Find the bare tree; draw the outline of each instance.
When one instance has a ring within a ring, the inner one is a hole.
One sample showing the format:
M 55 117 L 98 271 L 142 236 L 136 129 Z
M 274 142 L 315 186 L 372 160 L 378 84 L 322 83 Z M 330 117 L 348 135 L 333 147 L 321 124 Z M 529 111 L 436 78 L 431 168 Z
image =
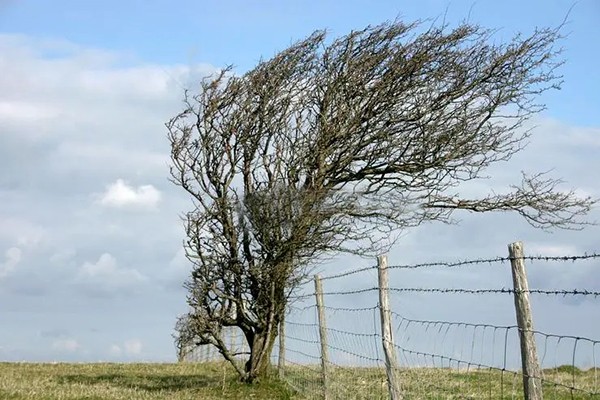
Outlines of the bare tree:
M 541 174 L 524 175 L 522 183 L 508 192 L 471 199 L 460 196 L 460 184 L 481 178 L 488 165 L 508 160 L 521 149 L 529 133 L 522 125 L 545 106 L 536 102 L 540 94 L 559 85 L 557 52 L 558 29 L 542 29 L 525 38 L 518 36 L 507 43 L 494 43 L 491 31 L 466 23 L 454 29 L 395 21 L 353 32 L 328 43 L 324 32 L 317 32 L 238 77 L 229 68 L 202 82 L 199 94 L 186 94 L 185 109 L 167 124 L 172 152 L 171 180 L 190 194 L 195 208 L 186 214 L 186 253 L 194 269 L 187 285 L 190 310 L 177 324 L 177 340 L 183 344 L 213 344 L 235 367 L 243 380 L 251 382 L 266 373 L 274 340 L 289 297 L 318 258 L 341 251 L 364 253 L 375 251 L 375 237 L 396 232 L 429 221 L 453 222 L 452 213 L 459 209 L 475 212 L 516 211 L 537 228 L 580 228 L 594 200 L 558 190 L 558 181 Z M 221 337 L 222 327 L 239 326 L 251 350 L 246 366 L 239 365 Z

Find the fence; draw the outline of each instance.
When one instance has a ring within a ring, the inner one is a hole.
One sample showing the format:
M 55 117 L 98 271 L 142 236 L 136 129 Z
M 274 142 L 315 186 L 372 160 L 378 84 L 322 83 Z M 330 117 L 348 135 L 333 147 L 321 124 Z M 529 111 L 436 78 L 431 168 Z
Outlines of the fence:
M 202 345 L 198 346 L 192 345 L 185 348 L 179 349 L 178 357 L 179 361 L 196 362 L 203 363 L 201 362 L 222 361 L 223 359 L 222 355 L 218 352 L 217 348 L 211 345 Z M 222 334 L 224 340 L 228 348 L 232 354 L 236 354 L 235 358 L 241 363 L 245 362 L 246 354 L 248 353 L 249 349 L 245 339 L 241 331 L 236 327 L 224 327 Z
M 454 399 L 508 398 L 525 399 L 577 399 L 600 398 L 600 373 L 596 359 L 600 354 L 600 341 L 590 338 L 600 336 L 600 305 L 598 301 L 600 281 L 587 283 L 595 287 L 585 289 L 559 288 L 529 288 L 524 263 L 551 265 L 534 278 L 541 283 L 552 281 L 551 274 L 570 262 L 589 271 L 600 271 L 594 263 L 600 255 L 564 256 L 524 256 L 520 242 L 509 245 L 509 256 L 464 261 L 388 266 L 385 257 L 380 257 L 377 265 L 315 279 L 314 287 L 306 285 L 303 292 L 293 299 L 280 339 L 280 347 L 273 352 L 273 363 L 278 365 L 280 376 L 304 398 L 331 399 Z M 470 287 L 410 286 L 411 282 L 435 282 L 456 274 L 459 268 L 477 268 L 474 274 L 466 274 Z M 534 325 L 531 301 L 535 309 L 551 309 L 551 313 L 540 318 L 542 325 L 552 325 L 561 332 L 550 333 Z M 410 316 L 415 300 L 420 302 L 418 316 Z M 588 332 L 570 332 L 576 324 L 583 325 Z M 482 274 L 491 288 L 479 287 Z M 444 315 L 460 315 L 456 321 L 445 320 Z M 495 282 L 505 283 L 503 287 L 492 286 Z M 560 315 L 559 310 L 568 310 L 568 314 Z M 403 281 L 410 285 L 394 286 Z M 568 273 L 577 275 L 578 271 L 573 269 Z
M 600 277 L 595 281 L 583 280 L 589 287 L 585 289 L 566 288 L 562 278 L 553 282 L 554 276 L 572 266 L 563 276 L 593 276 L 593 272 L 600 271 L 597 254 L 574 256 L 525 256 L 519 243 L 510 245 L 508 256 L 462 261 L 388 266 L 386 257 L 379 257 L 377 265 L 322 277 L 307 283 L 291 301 L 284 325 L 280 327 L 279 341 L 272 355 L 272 363 L 278 367 L 280 377 L 305 399 L 532 399 L 600 399 L 600 371 L 596 360 L 600 354 Z M 181 355 L 184 359 L 201 362 L 222 359 L 212 346 L 200 346 Z M 232 327 L 225 335 L 232 346 L 243 352 L 247 347 L 240 332 Z M 529 270 L 542 266 L 529 280 L 538 286 L 551 284 L 563 286 L 558 288 L 530 288 L 525 271 L 525 261 Z M 446 281 L 457 282 L 456 276 L 466 269 L 472 272 L 463 274 L 460 286 L 447 287 Z M 542 308 L 552 310 L 549 314 L 540 312 Z M 447 320 L 448 315 L 456 316 L 455 320 Z

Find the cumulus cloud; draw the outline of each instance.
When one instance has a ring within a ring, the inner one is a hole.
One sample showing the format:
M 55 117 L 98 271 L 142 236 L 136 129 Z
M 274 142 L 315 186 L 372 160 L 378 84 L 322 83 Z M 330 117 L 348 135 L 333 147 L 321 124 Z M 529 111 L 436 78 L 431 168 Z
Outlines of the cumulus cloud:
M 161 193 L 153 185 L 144 185 L 136 187 L 128 185 L 126 182 L 118 178 L 116 182 L 107 186 L 99 201 L 101 205 L 108 207 L 122 208 L 123 207 L 146 208 L 155 208 L 161 200 Z
M 21 260 L 22 256 L 22 253 L 20 249 L 16 247 L 12 247 L 5 251 L 4 261 L 0 263 L 0 279 L 5 277 L 9 275 L 14 271 Z
M 52 348 L 55 350 L 66 352 L 75 352 L 82 348 L 80 344 L 79 344 L 77 340 L 70 338 L 64 338 L 56 340 L 52 343 Z
M 81 268 L 80 272 L 80 276 L 85 277 L 109 280 L 126 281 L 137 281 L 144 280 L 144 278 L 136 269 L 122 269 L 117 267 L 116 259 L 112 255 L 105 253 L 101 255 L 96 263 L 85 262 Z
M 47 200 L 49 191 L 64 198 L 75 193 L 91 194 L 95 182 L 130 176 L 139 179 L 165 179 L 168 148 L 164 140 L 164 122 L 179 111 L 184 87 L 189 87 L 201 77 L 213 73 L 216 69 L 209 65 L 184 66 L 172 65 L 135 64 L 128 55 L 83 47 L 63 40 L 49 40 L 18 35 L 0 34 L 0 52 L 4 56 L 0 62 L 0 69 L 4 72 L 0 77 L 0 125 L 4 126 L 0 140 L 0 156 L 6 163 L 0 174 L 0 193 L 7 187 L 13 187 L 17 193 L 43 191 Z M 144 186 L 132 189 L 136 200 L 108 200 L 107 205 L 153 205 L 157 200 L 158 191 L 155 187 Z
M 80 268 L 77 275 L 76 283 L 83 285 L 87 293 L 95 295 L 106 295 L 114 293 L 130 292 L 148 279 L 135 269 L 121 268 L 119 267 L 115 258 L 110 253 L 103 253 L 96 262 L 85 262 Z
M 165 146 L 163 123 L 181 109 L 182 87 L 191 87 L 214 69 L 205 65 L 193 70 L 182 66 L 142 65 L 122 67 L 133 63 L 119 54 L 82 47 L 68 42 L 43 40 L 11 35 L 0 35 L 0 125 L 3 129 L 0 139 L 0 203 L 0 249 L 7 249 L 4 258 L 0 250 L 0 277 L 19 272 L 30 263 L 40 275 L 39 284 L 53 288 L 64 279 L 82 291 L 60 290 L 69 298 L 64 307 L 79 305 L 68 329 L 79 329 L 83 322 L 97 324 L 98 315 L 88 311 L 99 303 L 91 303 L 87 296 L 107 296 L 130 292 L 146 284 L 148 279 L 136 269 L 120 264 L 122 254 L 135 253 L 148 277 L 163 273 L 178 288 L 189 273 L 189 265 L 180 249 L 177 254 L 161 243 L 171 240 L 180 248 L 181 228 L 172 232 L 162 228 L 172 222 L 178 225 L 177 213 L 181 208 L 168 209 L 176 191 L 169 192 L 157 183 L 165 181 L 168 150 Z M 466 217 L 462 227 L 427 226 L 400 240 L 390 256 L 390 262 L 400 263 L 469 258 L 476 255 L 506 255 L 506 242 L 523 237 L 528 254 L 579 254 L 568 246 L 575 242 L 579 250 L 597 251 L 597 232 L 555 235 L 553 243 L 525 225 L 512 224 L 506 216 Z M 595 171 L 600 167 L 598 155 L 598 127 L 570 127 L 556 121 L 539 120 L 529 148 L 511 161 L 510 168 L 503 164 L 489 173 L 493 179 L 473 188 L 473 196 L 489 192 L 490 188 L 502 190 L 519 178 L 520 169 L 538 171 L 556 168 L 556 175 L 565 177 L 566 182 L 589 193 L 598 193 Z M 145 355 L 161 346 L 171 349 L 172 319 L 160 326 L 156 323 L 159 312 L 153 307 L 146 314 L 130 302 L 118 302 L 123 306 L 100 312 L 107 322 L 102 325 L 107 335 L 121 336 L 125 329 L 115 316 L 130 319 L 133 312 L 143 322 L 154 327 L 141 337 L 137 318 L 126 337 L 140 337 L 128 341 L 110 340 L 96 345 L 100 352 L 116 357 Z M 23 302 L 24 289 L 20 286 L 2 298 L 2 304 L 19 304 L 18 313 L 8 313 L 7 331 L 28 320 L 32 329 L 20 329 L 18 337 L 55 324 L 56 314 L 41 315 L 39 298 Z M 539 273 L 531 265 L 532 287 L 587 287 L 597 274 L 597 269 L 556 267 L 556 272 L 550 273 L 547 265 L 539 263 Z M 459 308 L 454 300 L 424 303 L 422 298 L 406 300 L 408 312 L 418 315 L 437 312 L 445 319 L 454 319 Z M 82 358 L 81 345 L 66 332 L 49 332 L 47 336 L 52 348 Z M 47 238 L 53 242 L 60 238 L 62 242 L 41 259 L 65 268 L 40 268 L 39 261 L 29 255 L 28 247 Z M 108 208 L 148 210 L 161 205 L 161 213 L 149 213 L 142 222 L 122 213 L 111 213 L 108 219 L 102 207 L 90 207 L 90 193 L 97 193 L 97 205 Z M 140 293 L 139 301 L 181 305 L 185 300 L 183 294 L 157 299 L 157 292 Z M 461 285 L 461 274 L 443 275 L 444 282 L 430 282 L 428 274 L 413 278 L 415 284 Z M 504 282 L 489 281 L 493 278 L 487 269 L 467 276 L 481 278 L 482 282 L 466 282 L 478 287 L 503 286 Z M 333 270 L 352 269 L 364 261 L 349 258 L 330 266 Z M 58 310 L 57 290 L 43 298 L 49 309 Z M 13 358 L 36 360 L 40 357 L 28 347 Z M 556 324 L 561 324 L 553 307 L 539 306 L 539 314 L 548 309 Z M 164 343 L 145 335 L 159 331 Z M 127 240 L 111 228 L 127 230 Z M 110 183 L 102 193 L 96 182 Z M 3 343 L 5 350 L 19 345 L 10 342 Z M 80 339 L 89 347 L 92 335 Z M 99 247 L 111 251 L 97 257 Z M 162 238 L 148 240 L 156 231 Z M 553 280 L 536 283 L 536 277 Z M 356 288 L 364 284 L 357 275 Z M 405 275 L 398 285 L 408 284 Z M 22 250 L 29 256 L 23 261 Z

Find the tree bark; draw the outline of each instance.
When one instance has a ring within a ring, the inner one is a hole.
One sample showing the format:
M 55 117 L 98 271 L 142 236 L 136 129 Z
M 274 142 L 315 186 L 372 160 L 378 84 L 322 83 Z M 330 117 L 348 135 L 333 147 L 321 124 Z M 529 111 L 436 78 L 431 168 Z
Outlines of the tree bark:
M 272 350 L 277 336 L 278 322 L 273 322 L 269 329 L 253 333 L 250 338 L 247 337 L 250 349 L 250 357 L 245 365 L 245 376 L 241 379 L 247 383 L 253 383 L 257 381 L 257 379 L 267 376 L 270 365 L 271 365 L 270 361 Z

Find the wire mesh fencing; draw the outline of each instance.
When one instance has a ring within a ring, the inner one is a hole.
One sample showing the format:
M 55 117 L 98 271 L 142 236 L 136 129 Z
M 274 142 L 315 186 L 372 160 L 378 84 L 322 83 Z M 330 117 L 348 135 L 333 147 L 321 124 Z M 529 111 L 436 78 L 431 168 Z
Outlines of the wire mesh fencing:
M 388 398 L 387 383 L 380 336 L 375 325 L 379 323 L 377 306 L 353 309 L 352 308 L 322 307 L 328 324 L 325 328 L 325 338 L 320 337 L 320 327 L 317 306 L 313 305 L 294 309 L 291 313 L 295 318 L 285 321 L 285 361 L 282 375 L 292 388 L 307 398 L 383 399 Z M 343 320 L 355 320 L 353 329 L 337 329 L 330 326 L 343 325 Z M 322 340 L 326 340 L 325 372 L 324 374 Z M 278 350 L 273 354 L 279 354 Z
M 178 358 L 180 362 L 193 362 L 202 363 L 219 361 L 223 361 L 223 357 L 215 346 L 209 344 L 205 345 L 192 345 L 178 349 L 179 351 Z M 249 347 L 241 331 L 236 327 L 224 327 L 222 333 L 223 340 L 226 343 L 230 353 L 235 355 L 235 359 L 241 364 L 245 362 L 249 351 Z
M 507 256 L 463 261 L 383 266 L 390 281 L 382 285 L 381 277 L 382 265 L 361 268 L 317 279 L 325 286 L 321 292 L 307 288 L 295 298 L 285 322 L 284 352 L 274 351 L 273 361 L 281 367 L 280 376 L 305 398 L 356 399 L 402 398 L 409 399 L 542 399 L 577 399 L 600 398 L 600 373 L 597 360 L 600 355 L 599 329 L 600 319 L 600 282 L 588 279 L 598 268 L 599 254 L 574 256 L 526 256 L 520 253 Z M 530 288 L 522 265 L 522 277 L 518 272 L 520 263 L 530 266 L 530 281 L 537 286 Z M 570 284 L 585 284 L 589 287 L 566 287 Z M 282 353 L 285 361 L 277 360 Z

